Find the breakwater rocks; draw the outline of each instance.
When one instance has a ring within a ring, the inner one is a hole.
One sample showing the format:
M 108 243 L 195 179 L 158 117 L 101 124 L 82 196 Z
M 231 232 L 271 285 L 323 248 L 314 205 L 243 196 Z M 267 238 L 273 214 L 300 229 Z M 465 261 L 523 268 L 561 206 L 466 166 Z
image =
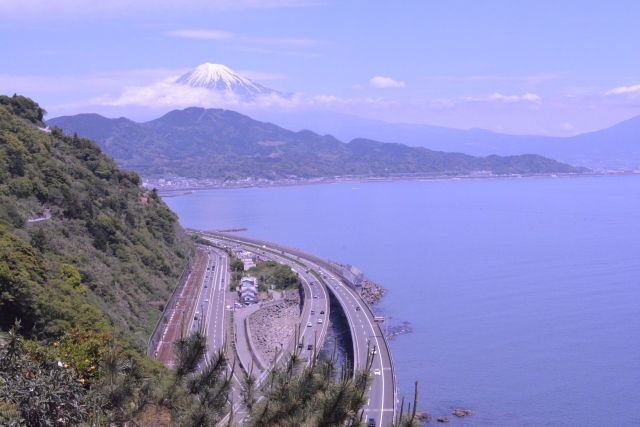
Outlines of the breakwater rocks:
M 361 287 L 361 295 L 367 304 L 373 304 L 379 301 L 384 295 L 386 291 L 380 286 L 372 282 L 365 278 L 362 282 Z
M 423 425 L 427 423 L 431 420 L 431 416 L 427 413 L 423 411 L 416 411 L 415 418 Z
M 285 291 L 286 295 L 279 303 L 262 308 L 251 315 L 248 320 L 248 325 L 251 331 L 252 344 L 264 362 L 270 364 L 274 361 L 277 352 L 281 351 L 282 346 L 286 347 L 293 335 L 300 316 L 300 300 L 298 290 L 294 291 Z
M 411 333 L 412 329 L 410 325 L 410 322 L 404 321 L 401 325 L 389 326 L 386 334 L 387 338 L 391 338 L 395 336 L 407 333 Z
M 452 411 L 452 414 L 458 417 L 462 417 L 471 415 L 473 412 L 469 410 L 461 409 L 456 409 Z
M 246 228 L 231 228 L 233 229 L 214 230 L 207 230 L 207 232 L 215 232 L 228 233 L 239 232 L 248 231 L 248 229 Z

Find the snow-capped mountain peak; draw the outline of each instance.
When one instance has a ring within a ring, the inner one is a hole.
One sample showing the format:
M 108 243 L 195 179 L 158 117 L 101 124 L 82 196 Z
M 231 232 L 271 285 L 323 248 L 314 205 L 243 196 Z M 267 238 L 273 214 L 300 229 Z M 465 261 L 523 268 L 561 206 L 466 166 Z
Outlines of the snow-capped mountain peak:
M 178 78 L 176 83 L 182 84 L 194 87 L 201 87 L 221 91 L 228 91 L 241 96 L 253 98 L 259 95 L 267 94 L 277 92 L 239 75 L 224 65 L 218 64 L 205 63 Z

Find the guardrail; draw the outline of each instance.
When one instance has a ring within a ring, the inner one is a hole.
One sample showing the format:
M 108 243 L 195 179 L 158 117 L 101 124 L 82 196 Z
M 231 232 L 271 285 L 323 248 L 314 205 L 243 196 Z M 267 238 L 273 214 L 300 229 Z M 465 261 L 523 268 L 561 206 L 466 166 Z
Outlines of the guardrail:
M 392 419 L 395 420 L 396 416 L 397 409 L 398 393 L 398 385 L 396 375 L 396 370 L 395 366 L 386 335 L 382 329 L 382 326 L 378 323 L 377 325 L 381 336 L 384 342 L 387 349 L 387 353 L 389 357 L 394 387 L 394 403 L 393 408 L 394 410 Z M 364 305 L 369 311 L 373 317 L 373 312 L 368 304 L 362 299 Z
M 147 356 L 154 358 L 155 353 L 162 338 L 164 330 L 169 323 L 170 316 L 177 304 L 178 298 L 185 286 L 188 278 L 194 266 L 190 257 L 179 279 L 177 284 L 172 293 L 169 301 L 165 306 L 163 311 L 148 341 Z
M 209 231 L 204 232 L 200 230 L 188 229 L 189 231 L 197 233 L 216 237 L 220 237 L 226 240 L 233 241 L 239 243 L 245 243 L 247 242 L 260 247 L 268 245 L 270 249 L 274 249 L 282 252 L 286 252 L 293 255 L 305 258 L 331 271 L 340 277 L 343 281 L 347 281 L 343 274 L 342 270 L 343 266 L 330 260 L 324 259 L 297 249 L 253 238 L 242 237 L 242 239 L 238 239 L 225 233 Z
M 240 243 L 249 243 L 260 247 L 264 246 L 267 249 L 273 249 L 309 260 L 331 271 L 346 283 L 348 282 L 342 273 L 342 266 L 339 264 L 296 249 L 274 243 L 251 238 L 243 237 L 238 239 L 225 233 L 208 231 L 204 232 L 200 230 L 188 229 L 191 231 L 199 234 L 208 235 L 214 237 L 219 237 L 228 241 Z M 385 344 L 390 361 L 394 386 L 394 390 L 393 419 L 395 419 L 397 410 L 397 400 L 398 388 L 396 374 L 396 370 L 392 355 L 388 343 L 387 338 L 378 323 L 379 330 Z M 374 314 L 369 305 L 362 298 L 362 301 L 372 315 Z M 349 321 L 351 330 L 351 323 Z

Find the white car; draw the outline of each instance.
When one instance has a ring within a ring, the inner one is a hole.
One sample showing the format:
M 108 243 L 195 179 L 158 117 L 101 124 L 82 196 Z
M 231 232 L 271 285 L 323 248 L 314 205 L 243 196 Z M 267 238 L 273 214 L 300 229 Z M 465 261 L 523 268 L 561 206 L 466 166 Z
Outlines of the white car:
M 380 369 L 375 369 L 374 371 L 374 375 L 380 376 L 381 374 L 381 373 Z
M 324 323 L 323 322 L 321 318 L 319 318 L 318 320 L 317 318 L 317 323 L 320 324 Z
M 209 302 L 209 299 L 205 299 L 204 302 Z
M 308 322 L 307 325 L 307 327 L 312 327 L 312 323 L 310 322 Z

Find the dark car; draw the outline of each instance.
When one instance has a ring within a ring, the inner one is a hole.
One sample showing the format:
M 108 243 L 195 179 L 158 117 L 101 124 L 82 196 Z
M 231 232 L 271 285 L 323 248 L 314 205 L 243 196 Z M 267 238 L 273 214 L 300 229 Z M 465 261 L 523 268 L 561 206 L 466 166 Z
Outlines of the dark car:
M 312 350 L 313 349 L 313 345 L 311 344 L 310 343 L 307 347 L 308 350 Z
M 325 314 L 324 310 L 320 310 L 320 314 Z
M 301 342 L 298 344 L 298 348 L 303 348 L 303 344 L 304 346 L 303 342 Z
M 357 308 L 356 306 L 356 311 L 360 311 L 361 310 L 359 306 Z
M 376 423 L 375 418 L 369 418 L 368 423 L 368 427 L 376 427 Z

